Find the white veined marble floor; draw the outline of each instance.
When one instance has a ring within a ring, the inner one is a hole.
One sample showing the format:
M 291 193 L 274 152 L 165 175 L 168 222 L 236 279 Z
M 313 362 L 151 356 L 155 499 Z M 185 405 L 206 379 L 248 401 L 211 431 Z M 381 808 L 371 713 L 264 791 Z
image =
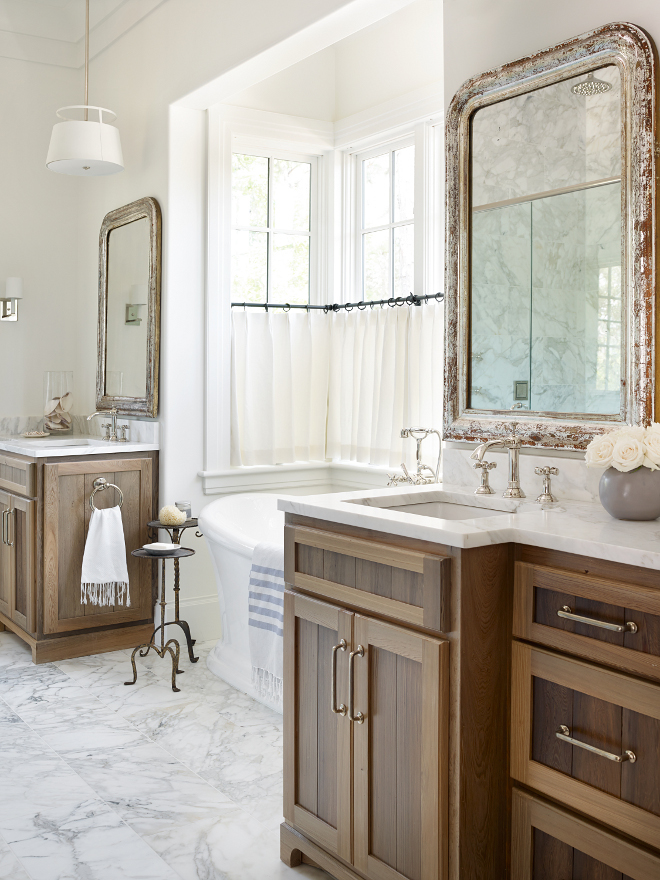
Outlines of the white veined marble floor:
M 28 648 L 13 633 L 0 632 L 0 880 L 216 880 L 275 880 L 329 877 L 308 865 L 291 870 L 278 860 L 282 794 L 282 718 L 212 675 L 204 663 L 213 643 L 194 646 L 201 659 L 194 665 L 182 653 L 179 694 L 170 690 L 170 659 L 160 660 L 155 654 L 138 661 L 138 684 L 129 688 L 122 683 L 131 679 L 130 650 L 34 666 Z

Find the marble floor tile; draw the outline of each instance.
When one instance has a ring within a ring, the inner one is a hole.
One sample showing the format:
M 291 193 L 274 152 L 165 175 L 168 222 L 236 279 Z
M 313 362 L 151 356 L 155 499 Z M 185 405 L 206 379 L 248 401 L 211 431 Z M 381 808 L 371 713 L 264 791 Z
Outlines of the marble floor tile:
M 0 641 L 0 667 L 16 665 L 32 665 L 32 660 L 31 650 L 28 645 L 11 632 L 3 632 Z
M 0 880 L 30 880 L 29 876 L 16 856 L 2 838 L 0 838 Z

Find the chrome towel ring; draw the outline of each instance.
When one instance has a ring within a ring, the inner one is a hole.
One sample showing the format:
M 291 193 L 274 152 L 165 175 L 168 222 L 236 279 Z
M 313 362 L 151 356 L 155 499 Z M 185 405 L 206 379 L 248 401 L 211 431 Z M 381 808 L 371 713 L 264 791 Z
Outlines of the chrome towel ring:
M 98 478 L 93 482 L 94 489 L 90 496 L 89 501 L 90 507 L 92 511 L 96 510 L 93 499 L 97 492 L 102 491 L 108 488 L 115 488 L 119 494 L 119 502 L 118 506 L 121 508 L 123 504 L 123 494 L 120 488 L 114 484 L 109 484 L 105 478 Z

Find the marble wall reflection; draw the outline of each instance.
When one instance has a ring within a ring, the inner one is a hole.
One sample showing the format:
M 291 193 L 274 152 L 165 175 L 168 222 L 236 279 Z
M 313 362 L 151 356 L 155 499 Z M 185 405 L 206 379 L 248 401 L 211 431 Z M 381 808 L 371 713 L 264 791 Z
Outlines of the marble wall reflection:
M 473 122 L 473 164 L 472 275 L 471 318 L 471 407 L 483 409 L 510 409 L 515 405 L 514 382 L 527 382 L 528 397 L 517 405 L 537 411 L 618 414 L 620 406 L 621 362 L 621 187 L 618 181 L 565 193 L 543 194 L 549 190 L 617 177 L 620 170 L 619 76 L 615 66 L 596 71 L 596 76 L 613 84 L 610 92 L 585 99 L 570 92 L 572 80 L 478 111 Z M 520 202 L 477 209 L 489 202 L 519 198 Z

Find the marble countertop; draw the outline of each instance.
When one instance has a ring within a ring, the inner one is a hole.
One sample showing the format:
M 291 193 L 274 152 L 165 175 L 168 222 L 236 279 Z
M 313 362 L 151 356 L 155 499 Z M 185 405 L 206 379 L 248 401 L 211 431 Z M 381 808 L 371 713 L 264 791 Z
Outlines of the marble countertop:
M 62 437 L 49 437 L 37 439 L 30 439 L 19 436 L 5 435 L 0 435 L 0 452 L 4 452 L 18 454 L 32 458 L 46 458 L 70 456 L 103 456 L 120 453 L 132 453 L 158 450 L 159 446 L 155 443 L 133 442 L 109 442 L 93 436 L 85 436 L 69 435 Z
M 478 497 L 464 487 L 438 484 L 434 485 L 309 496 L 288 496 L 279 498 L 278 508 L 285 512 L 462 548 L 469 548 L 509 542 L 524 544 L 654 569 L 660 569 L 660 520 L 637 522 L 615 520 L 596 502 L 562 501 L 545 509 L 528 498 L 521 502 L 507 502 L 498 495 Z M 397 506 L 439 502 L 478 505 L 478 518 L 444 519 L 437 515 L 421 515 L 382 506 L 394 502 Z M 493 515 L 483 515 L 484 507 L 493 510 Z

